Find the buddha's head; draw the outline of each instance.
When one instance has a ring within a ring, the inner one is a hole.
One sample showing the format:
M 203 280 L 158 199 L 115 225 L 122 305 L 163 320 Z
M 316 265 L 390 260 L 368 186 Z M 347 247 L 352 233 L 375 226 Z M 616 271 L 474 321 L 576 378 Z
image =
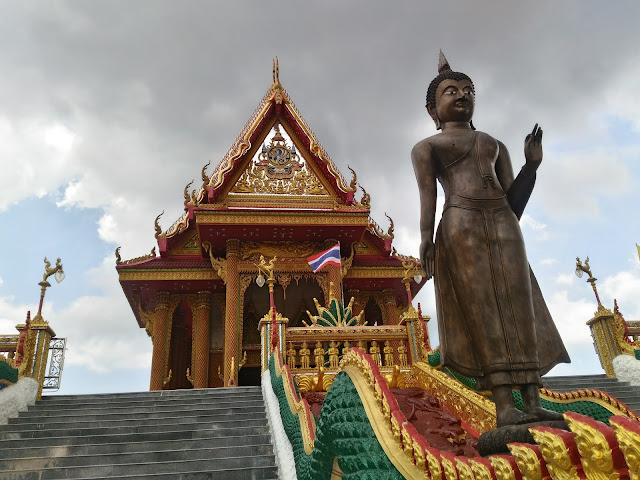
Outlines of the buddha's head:
M 471 128 L 475 129 L 471 123 L 474 107 L 474 98 L 475 92 L 473 83 L 469 76 L 461 72 L 452 71 L 444 55 L 441 51 L 438 68 L 439 74 L 431 82 L 427 90 L 426 107 L 437 128 L 441 129 L 443 123 L 450 121 L 464 121 L 469 122 Z

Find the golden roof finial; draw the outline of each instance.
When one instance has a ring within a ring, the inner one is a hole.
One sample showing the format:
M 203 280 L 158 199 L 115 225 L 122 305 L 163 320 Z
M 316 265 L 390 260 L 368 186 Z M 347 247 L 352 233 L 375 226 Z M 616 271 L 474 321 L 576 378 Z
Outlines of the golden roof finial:
M 162 235 L 162 230 L 159 224 L 159 220 L 160 218 L 164 213 L 164 211 L 161 212 L 156 218 L 154 222 L 155 234 L 155 238 L 157 239 L 161 237 Z
M 273 61 L 273 84 L 276 85 L 280 85 L 279 76 L 279 63 L 277 55 Z

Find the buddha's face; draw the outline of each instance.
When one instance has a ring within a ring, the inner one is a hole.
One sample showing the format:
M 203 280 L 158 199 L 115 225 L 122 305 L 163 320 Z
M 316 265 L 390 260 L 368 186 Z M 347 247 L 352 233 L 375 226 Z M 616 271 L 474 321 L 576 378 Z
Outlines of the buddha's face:
M 440 124 L 453 121 L 461 121 L 470 122 L 472 118 L 474 110 L 474 99 L 473 86 L 469 80 L 464 80 L 444 79 L 438 86 L 436 90 L 436 104 L 435 109 L 430 108 L 429 112 L 432 116 L 436 115 Z

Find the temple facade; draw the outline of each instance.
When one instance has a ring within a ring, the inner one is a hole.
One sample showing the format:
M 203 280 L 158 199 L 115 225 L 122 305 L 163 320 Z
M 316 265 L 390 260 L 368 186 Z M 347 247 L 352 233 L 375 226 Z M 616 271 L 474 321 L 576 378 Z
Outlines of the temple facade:
M 252 385 L 260 383 L 261 353 L 260 320 L 270 311 L 270 295 L 257 266 L 261 258 L 273 262 L 276 282 L 273 294 L 277 313 L 286 319 L 289 327 L 305 326 L 311 315 L 318 315 L 315 298 L 321 306 L 329 301 L 330 285 L 337 298 L 355 299 L 352 306 L 354 316 L 364 311 L 363 321 L 370 325 L 396 325 L 423 283 L 417 275 L 418 284 L 406 275 L 412 269 L 419 273 L 418 259 L 398 254 L 393 247 L 393 220 L 385 231 L 370 216 L 370 197 L 364 189 L 360 200 L 356 199 L 358 185 L 355 170 L 348 184 L 310 129 L 280 83 L 277 61 L 273 71 L 273 82 L 251 117 L 225 156 L 211 173 L 207 173 L 208 164 L 202 168 L 202 186 L 192 189 L 192 183 L 184 188 L 184 213 L 166 232 L 155 222 L 157 245 L 148 256 L 123 261 L 116 250 L 116 267 L 121 285 L 140 328 L 145 328 L 153 343 L 150 390 Z M 317 273 L 313 272 L 306 259 L 336 244 L 340 244 L 341 266 L 330 265 Z

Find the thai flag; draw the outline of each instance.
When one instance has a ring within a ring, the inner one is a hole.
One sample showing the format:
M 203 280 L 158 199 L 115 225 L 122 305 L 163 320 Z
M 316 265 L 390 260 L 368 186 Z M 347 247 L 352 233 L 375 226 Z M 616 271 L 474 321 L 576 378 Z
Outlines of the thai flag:
M 320 270 L 327 265 L 330 264 L 338 266 L 341 266 L 340 247 L 339 243 L 325 251 L 319 253 L 311 256 L 307 258 L 307 260 L 312 269 L 314 273 Z

